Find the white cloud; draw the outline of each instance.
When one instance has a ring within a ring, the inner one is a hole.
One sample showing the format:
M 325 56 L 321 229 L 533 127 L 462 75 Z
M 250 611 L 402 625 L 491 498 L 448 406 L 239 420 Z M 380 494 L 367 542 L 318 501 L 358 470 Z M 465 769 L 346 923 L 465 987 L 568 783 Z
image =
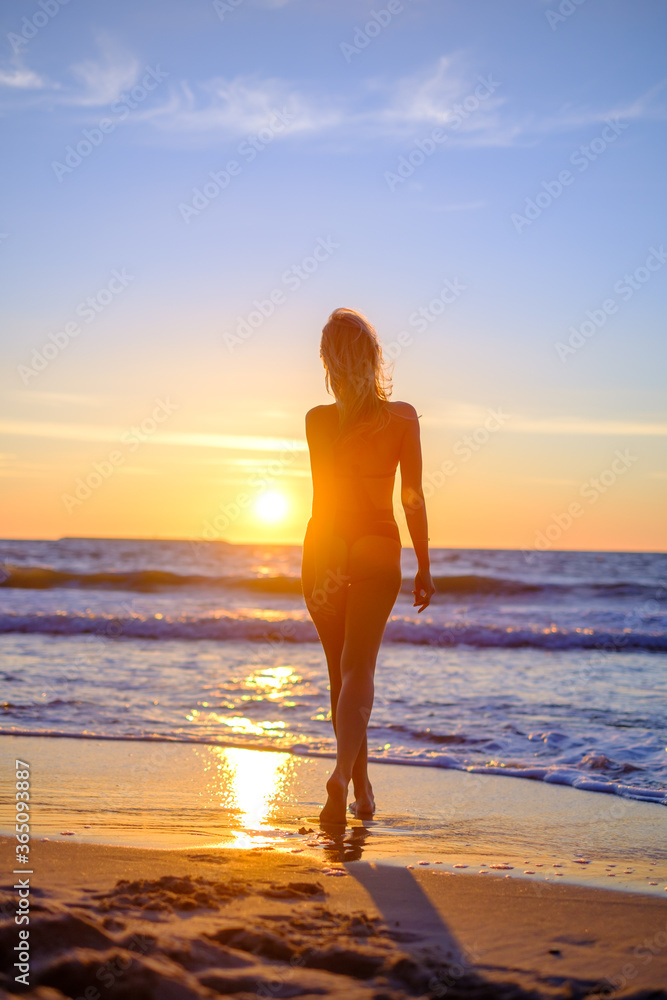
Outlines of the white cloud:
M 431 67 L 397 79 L 371 78 L 351 96 L 338 95 L 306 94 L 288 81 L 277 78 L 262 79 L 256 76 L 219 77 L 193 85 L 186 81 L 171 89 L 168 100 L 133 117 L 135 121 L 148 121 L 163 132 L 219 138 L 242 137 L 265 127 L 277 110 L 285 110 L 294 118 L 285 133 L 343 134 L 358 140 L 375 137 L 411 138 L 418 131 L 427 131 L 437 126 L 448 127 L 457 117 L 456 108 L 483 86 L 480 78 L 470 73 L 462 53 L 441 58 Z M 460 117 L 456 130 L 450 131 L 450 141 L 459 144 L 506 145 L 514 138 L 516 127 L 500 121 L 498 112 L 505 99 L 494 93 L 478 101 L 475 110 Z
M 601 123 L 607 118 L 636 119 L 665 119 L 664 93 L 667 80 L 661 81 L 637 98 L 596 109 L 568 104 L 549 114 L 511 112 L 503 84 L 487 71 L 479 73 L 466 53 L 454 52 L 415 72 L 394 79 L 384 76 L 368 78 L 352 91 L 323 92 L 279 78 L 245 74 L 230 78 L 220 76 L 198 81 L 184 79 L 159 91 L 167 96 L 132 114 L 134 125 L 145 125 L 180 144 L 211 144 L 252 134 L 268 125 L 277 111 L 290 117 L 289 125 L 275 135 L 307 134 L 325 137 L 340 149 L 356 149 L 363 141 L 384 138 L 412 142 L 439 126 L 446 131 L 448 145 L 475 147 L 532 145 L 546 133 L 573 131 Z M 108 106 L 136 84 L 144 68 L 137 58 L 108 35 L 102 34 L 98 38 L 99 55 L 70 66 L 70 83 L 51 83 L 16 62 L 11 69 L 0 71 L 0 85 L 17 95 L 24 91 L 22 106 L 65 106 L 92 109 Z M 30 100 L 25 91 L 40 92 Z
M 0 69 L 0 88 L 7 88 L 15 100 L 5 100 L 5 107 L 46 107 L 50 109 L 55 106 L 93 108 L 108 106 L 118 99 L 122 92 L 135 85 L 142 71 L 142 67 L 137 58 L 118 44 L 109 35 L 101 34 L 97 39 L 99 54 L 98 59 L 90 59 L 71 65 L 68 72 L 71 81 L 54 82 L 25 67 L 18 58 L 13 60 L 10 68 Z M 21 92 L 32 91 L 21 100 Z
M 660 99 L 667 85 L 667 80 L 662 80 L 650 88 L 643 94 L 633 100 L 620 101 L 597 109 L 576 107 L 570 104 L 563 106 L 557 114 L 548 116 L 539 121 L 533 121 L 532 127 L 535 132 L 551 132 L 577 129 L 601 124 L 609 119 L 619 119 L 623 121 L 629 121 L 646 119 L 665 120 L 667 113 L 664 102 Z
M 136 84 L 142 67 L 136 57 L 124 50 L 107 35 L 99 35 L 98 40 L 101 55 L 97 60 L 89 59 L 70 67 L 70 72 L 79 85 L 77 90 L 72 91 L 66 95 L 67 103 L 83 106 L 103 106 L 111 104 L 118 99 L 123 92 Z
M 15 65 L 13 69 L 0 69 L 0 86 L 10 87 L 19 90 L 31 89 L 29 90 L 41 89 L 46 85 L 45 80 L 33 71 L 20 66 Z
M 403 124 L 431 126 L 435 124 L 446 125 L 451 115 L 452 106 L 466 96 L 466 86 L 459 55 L 441 56 L 435 67 L 412 74 L 399 79 L 388 87 L 380 83 L 379 88 L 390 91 L 390 99 L 379 117 L 389 125 L 399 126 Z
M 166 102 L 134 116 L 136 121 L 148 121 L 160 130 L 176 133 L 205 134 L 210 133 L 219 138 L 239 137 L 253 133 L 266 126 L 276 112 L 285 112 L 290 121 L 284 131 L 320 130 L 340 123 L 341 115 L 335 111 L 325 112 L 323 108 L 319 108 L 284 81 L 274 78 L 264 80 L 251 76 L 239 76 L 230 80 L 218 77 L 194 86 L 185 81 L 172 88 Z
M 537 142 L 540 134 L 580 129 L 617 116 L 625 120 L 666 118 L 662 96 L 667 81 L 661 81 L 638 98 L 597 109 L 567 105 L 554 114 L 541 117 L 535 114 L 513 115 L 507 111 L 508 99 L 493 74 L 478 74 L 471 69 L 469 57 L 459 52 L 440 57 L 435 64 L 397 79 L 378 77 L 367 79 L 353 95 L 306 93 L 286 80 L 253 76 L 219 77 L 193 85 L 186 81 L 171 90 L 167 101 L 134 117 L 151 123 L 164 132 L 224 138 L 241 137 L 264 127 L 274 111 L 285 108 L 295 117 L 287 131 L 361 139 L 379 137 L 410 140 L 439 126 L 447 130 L 449 144 L 470 147 L 528 145 Z M 461 116 L 459 112 L 466 99 L 492 89 L 492 93 L 479 100 L 473 110 Z M 485 88 L 483 81 L 493 82 Z

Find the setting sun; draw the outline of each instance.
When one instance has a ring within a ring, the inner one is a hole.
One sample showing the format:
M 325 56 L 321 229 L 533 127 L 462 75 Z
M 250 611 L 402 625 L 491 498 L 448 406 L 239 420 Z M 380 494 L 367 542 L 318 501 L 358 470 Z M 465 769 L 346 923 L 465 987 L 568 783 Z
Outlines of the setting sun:
M 282 493 L 276 490 L 270 490 L 262 494 L 257 500 L 254 506 L 254 511 L 257 517 L 266 522 L 274 523 L 284 519 L 289 509 L 289 504 L 286 496 Z

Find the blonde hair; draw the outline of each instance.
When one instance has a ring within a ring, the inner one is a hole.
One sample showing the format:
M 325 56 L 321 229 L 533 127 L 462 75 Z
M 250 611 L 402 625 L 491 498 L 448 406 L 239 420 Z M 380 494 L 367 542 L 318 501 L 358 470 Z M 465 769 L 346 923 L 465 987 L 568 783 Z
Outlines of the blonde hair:
M 388 419 L 385 405 L 391 393 L 391 382 L 387 365 L 383 359 L 382 350 L 376 331 L 367 319 L 357 311 L 346 308 L 338 308 L 333 311 L 322 331 L 320 353 L 325 369 L 325 382 L 327 390 L 335 397 L 339 412 L 339 441 L 363 430 L 379 430 Z

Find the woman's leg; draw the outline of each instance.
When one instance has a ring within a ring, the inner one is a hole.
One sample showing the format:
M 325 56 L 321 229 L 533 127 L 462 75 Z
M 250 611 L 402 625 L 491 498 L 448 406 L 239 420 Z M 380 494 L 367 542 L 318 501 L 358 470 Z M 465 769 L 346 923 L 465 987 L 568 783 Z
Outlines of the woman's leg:
M 316 628 L 326 656 L 330 686 L 331 717 L 334 733 L 337 734 L 337 704 L 342 684 L 341 667 L 341 659 L 345 636 L 345 610 L 347 595 L 347 583 L 341 589 L 335 588 L 328 596 L 336 611 L 336 616 L 330 616 L 322 613 L 317 602 L 313 602 L 310 597 L 315 582 L 314 561 L 314 539 L 308 532 L 304 541 L 302 569 L 302 586 L 308 609 Z M 353 768 L 352 777 L 355 796 L 359 808 L 353 812 L 358 815 L 372 815 L 374 805 L 371 787 L 367 771 L 367 741 L 365 735 Z M 345 567 L 347 560 L 347 551 L 341 542 L 341 549 L 338 555 L 341 567 Z
M 329 631 L 325 622 L 318 632 L 326 656 L 329 676 L 330 688 L 331 718 L 335 735 L 337 736 L 337 715 L 338 701 L 342 685 L 341 662 L 345 631 L 345 612 Z M 368 776 L 367 739 L 365 734 L 352 771 L 352 780 L 355 798 L 351 811 L 360 818 L 369 818 L 373 813 L 375 807 L 371 783 Z
M 373 705 L 375 664 L 385 626 L 400 588 L 401 579 L 399 543 L 381 536 L 366 536 L 354 542 L 348 560 L 349 583 L 346 596 L 344 641 L 340 659 L 341 685 L 336 708 L 337 764 L 327 784 L 328 800 L 320 815 L 324 822 L 345 822 L 348 786 L 355 770 L 360 753 L 365 755 L 367 726 Z

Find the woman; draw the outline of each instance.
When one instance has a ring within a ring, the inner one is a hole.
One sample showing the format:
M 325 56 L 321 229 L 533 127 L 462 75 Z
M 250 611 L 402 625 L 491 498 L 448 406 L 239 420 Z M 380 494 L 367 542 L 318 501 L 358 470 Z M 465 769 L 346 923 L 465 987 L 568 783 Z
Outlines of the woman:
M 335 403 L 316 407 L 305 415 L 313 484 L 313 506 L 303 545 L 302 585 L 307 607 L 317 629 L 326 656 L 330 681 L 332 721 L 337 740 L 336 766 L 327 783 L 328 798 L 319 818 L 324 822 L 345 824 L 349 781 L 353 782 L 355 800 L 350 809 L 357 818 L 371 818 L 376 807 L 367 771 L 367 726 L 373 704 L 375 664 L 384 630 L 401 585 L 400 538 L 392 507 L 395 471 L 401 465 L 401 498 L 418 563 L 413 605 L 423 612 L 435 591 L 429 568 L 427 521 L 421 481 L 421 453 L 418 417 L 413 405 L 389 401 L 390 384 L 385 374 L 381 350 L 375 330 L 363 316 L 351 309 L 335 309 L 323 330 L 320 353 L 324 364 L 326 387 L 335 396 Z

